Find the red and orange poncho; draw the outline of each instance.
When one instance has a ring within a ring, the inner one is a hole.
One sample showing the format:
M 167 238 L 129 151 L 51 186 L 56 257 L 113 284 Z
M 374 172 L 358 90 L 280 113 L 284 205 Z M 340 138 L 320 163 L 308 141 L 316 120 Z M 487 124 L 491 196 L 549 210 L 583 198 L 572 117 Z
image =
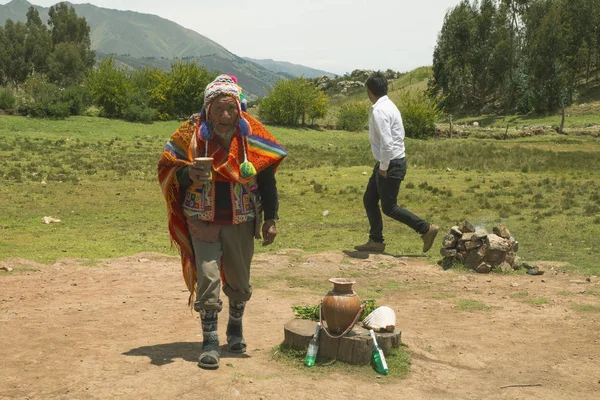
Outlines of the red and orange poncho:
M 211 144 L 202 139 L 200 133 L 200 116 L 194 116 L 189 120 L 181 125 L 168 141 L 160 158 L 158 166 L 158 176 L 162 191 L 167 204 L 169 230 L 172 243 L 178 248 L 181 258 L 183 274 L 186 285 L 192 296 L 195 292 L 197 278 L 193 247 L 186 220 L 182 210 L 182 202 L 177 173 L 180 169 L 191 164 L 196 154 L 203 154 L 207 143 L 210 149 Z M 241 116 L 247 121 L 250 129 L 246 142 L 247 160 L 253 164 L 256 169 L 257 173 L 272 165 L 276 169 L 287 154 L 284 149 L 262 124 L 245 112 Z M 237 131 L 228 150 L 222 149 L 218 150 L 214 153 L 213 170 L 213 179 L 226 180 L 243 184 L 247 183 L 251 178 L 244 178 L 240 173 L 240 166 L 244 161 L 244 139 Z

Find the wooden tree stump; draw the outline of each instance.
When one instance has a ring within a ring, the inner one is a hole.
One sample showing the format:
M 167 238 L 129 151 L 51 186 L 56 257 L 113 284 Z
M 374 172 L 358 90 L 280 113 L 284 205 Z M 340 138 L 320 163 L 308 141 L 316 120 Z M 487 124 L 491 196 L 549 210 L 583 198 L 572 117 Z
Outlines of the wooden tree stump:
M 344 337 L 337 339 L 330 338 L 325 332 L 321 331 L 319 338 L 319 345 L 318 358 L 323 359 L 333 359 L 355 365 L 368 365 L 370 362 L 373 343 L 368 330 L 362 327 L 362 323 L 358 323 Z M 295 318 L 284 325 L 284 345 L 290 348 L 300 350 L 306 350 L 311 339 L 315 331 L 317 323 L 313 321 Z M 393 333 L 383 332 L 376 332 L 377 341 L 386 356 L 389 353 L 390 349 L 399 347 L 401 338 L 401 332 L 397 328 Z

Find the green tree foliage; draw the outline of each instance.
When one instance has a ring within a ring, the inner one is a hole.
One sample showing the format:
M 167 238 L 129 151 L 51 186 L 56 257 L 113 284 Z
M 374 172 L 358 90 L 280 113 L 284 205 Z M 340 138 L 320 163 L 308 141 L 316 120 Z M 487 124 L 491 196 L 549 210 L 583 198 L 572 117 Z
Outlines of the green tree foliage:
M 52 81 L 56 82 L 65 86 L 82 81 L 86 74 L 93 66 L 95 62 L 95 54 L 91 49 L 91 41 L 89 36 L 90 28 L 85 18 L 78 17 L 73 7 L 63 2 L 50 7 L 48 24 L 51 28 L 51 42 L 53 47 L 53 51 L 49 58 L 49 75 Z
M 0 87 L 0 110 L 12 110 L 16 103 L 16 98 L 13 93 L 12 89 L 7 87 L 5 88 Z
M 559 2 L 548 0 L 541 0 L 532 4 L 525 16 L 526 35 L 525 50 L 530 89 L 532 94 L 532 106 L 538 113 L 555 109 L 566 100 L 568 88 L 568 77 L 570 73 L 566 58 L 568 50 L 564 34 L 564 29 Z
M 305 125 L 307 117 L 312 120 L 323 117 L 328 111 L 327 96 L 316 87 L 310 80 L 301 77 L 299 78 L 278 81 L 268 95 L 260 101 L 260 107 L 259 111 L 261 118 L 275 124 L 291 126 L 296 126 L 300 124 Z
M 578 83 L 581 79 L 590 80 L 592 71 L 600 66 L 600 2 L 596 0 L 484 0 L 471 2 L 465 0 L 447 13 L 434 51 L 433 64 L 433 76 L 430 82 L 430 90 L 433 95 L 442 95 L 445 99 L 444 107 L 455 113 L 502 111 L 507 112 L 551 111 L 574 100 Z
M 48 70 L 48 58 L 51 52 L 52 46 L 50 33 L 47 27 L 42 21 L 36 8 L 30 7 L 27 13 L 27 20 L 26 24 L 27 30 L 27 36 L 25 42 L 25 50 L 26 60 L 30 63 L 33 70 L 38 73 L 46 73 Z
M 98 68 L 90 72 L 86 81 L 86 85 L 92 98 L 93 103 L 100 107 L 104 116 L 111 118 L 121 118 L 127 105 L 128 94 L 130 90 L 130 84 L 125 70 L 115 67 L 113 57 L 109 57 L 102 60 Z
M 27 62 L 26 55 L 25 42 L 27 35 L 27 29 L 26 25 L 20 22 L 14 22 L 10 19 L 6 21 L 4 28 L 0 30 L 0 79 L 2 84 L 10 83 L 17 85 L 25 81 L 31 72 L 31 65 Z
M 187 118 L 194 113 L 199 112 L 203 104 L 204 90 L 209 83 L 216 78 L 217 74 L 209 73 L 204 66 L 199 67 L 196 62 L 186 63 L 180 61 L 171 65 L 171 70 L 163 76 L 159 76 L 155 74 L 154 78 L 148 79 L 156 79 L 156 85 L 153 90 L 152 102 L 156 107 L 159 113 L 159 118 L 164 120 L 174 118 Z
M 371 107 L 368 103 L 360 101 L 347 103 L 341 106 L 338 113 L 336 125 L 337 129 L 351 131 L 361 131 L 368 124 L 369 112 Z
M 311 124 L 315 125 L 314 124 L 314 120 L 320 118 L 324 118 L 327 114 L 329 110 L 329 98 L 325 93 L 321 91 L 317 91 L 312 102 L 309 107 L 308 116 L 311 120 Z
M 129 79 L 131 83 L 132 89 L 128 96 L 128 105 L 123 114 L 123 118 L 127 121 L 149 123 L 158 119 L 158 112 L 152 98 L 153 94 L 158 87 L 160 83 L 164 78 L 165 72 L 159 69 L 146 67 L 146 68 L 132 71 L 129 75 Z
M 33 73 L 25 82 L 23 86 L 24 88 L 25 98 L 19 109 L 20 113 L 33 117 L 40 118 L 47 118 L 62 119 L 68 117 L 72 103 L 63 98 L 61 89 L 55 84 L 48 81 L 44 74 Z
M 4 27 L 0 27 L 0 84 L 11 83 L 18 87 L 34 72 L 47 74 L 51 82 L 56 83 L 63 87 L 79 83 L 93 66 L 95 62 L 95 55 L 91 48 L 91 42 L 89 36 L 90 29 L 84 18 L 78 18 L 73 8 L 64 3 L 60 3 L 50 8 L 48 23 L 52 30 L 49 30 L 40 18 L 39 13 L 34 7 L 30 7 L 27 13 L 27 20 L 25 24 L 20 22 L 14 23 L 11 19 L 7 20 Z
M 167 72 L 152 68 L 148 68 L 129 72 L 116 66 L 113 58 L 109 57 L 102 60 L 98 68 L 90 73 L 86 81 L 86 85 L 92 97 L 92 102 L 101 109 L 101 115 L 111 118 L 122 118 L 129 121 L 143 122 L 148 123 L 158 119 L 186 118 L 201 109 L 204 93 L 204 89 L 217 75 L 208 73 L 204 67 L 198 67 L 196 63 L 176 63 L 172 65 L 173 69 Z
M 406 136 L 413 138 L 426 138 L 434 135 L 436 130 L 436 123 L 441 115 L 441 111 L 438 107 L 437 102 L 429 96 L 424 91 L 418 90 L 406 90 L 401 93 L 398 108 L 400 109 Z

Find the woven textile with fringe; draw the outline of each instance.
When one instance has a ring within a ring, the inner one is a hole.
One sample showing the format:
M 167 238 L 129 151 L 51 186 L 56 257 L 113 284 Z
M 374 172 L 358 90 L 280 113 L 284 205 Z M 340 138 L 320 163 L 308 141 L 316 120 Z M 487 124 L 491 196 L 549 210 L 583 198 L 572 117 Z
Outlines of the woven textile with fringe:
M 200 121 L 198 116 L 194 116 L 180 126 L 167 143 L 158 164 L 158 177 L 167 205 L 169 231 L 172 244 L 178 248 L 181 258 L 183 274 L 186 285 L 190 293 L 190 303 L 196 290 L 197 278 L 193 248 L 185 217 L 182 211 L 179 184 L 177 178 L 177 171 L 193 162 L 194 157 L 205 153 L 205 143 L 199 136 L 199 128 Z M 248 183 L 249 179 L 243 178 L 240 173 L 240 165 L 244 162 L 243 147 L 246 147 L 248 161 L 255 166 L 257 173 L 272 165 L 276 169 L 287 154 L 284 149 L 262 124 L 246 113 L 242 113 L 242 117 L 249 123 L 250 132 L 247 138 L 247 147 L 242 143 L 244 139 L 237 131 L 232 141 L 229 152 L 215 145 L 212 140 L 208 142 L 208 155 L 214 157 L 213 167 L 214 171 L 213 179 L 220 180 L 233 181 L 243 184 Z

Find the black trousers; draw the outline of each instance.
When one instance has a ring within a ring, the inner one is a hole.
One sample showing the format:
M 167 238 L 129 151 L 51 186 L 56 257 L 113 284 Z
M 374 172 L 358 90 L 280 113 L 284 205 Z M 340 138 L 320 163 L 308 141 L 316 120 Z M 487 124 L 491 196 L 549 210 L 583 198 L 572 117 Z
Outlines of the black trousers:
M 397 198 L 401 183 L 406 175 L 406 162 L 405 158 L 391 160 L 389 165 L 386 178 L 379 174 L 379 162 L 375 165 L 364 194 L 363 201 L 369 222 L 370 226 L 370 231 L 369 238 L 376 242 L 383 242 L 383 224 L 381 211 L 387 216 L 408 226 L 420 234 L 426 233 L 429 229 L 429 223 L 428 223 L 406 209 L 402 208 L 397 205 Z M 381 202 L 381 209 L 378 203 Z

